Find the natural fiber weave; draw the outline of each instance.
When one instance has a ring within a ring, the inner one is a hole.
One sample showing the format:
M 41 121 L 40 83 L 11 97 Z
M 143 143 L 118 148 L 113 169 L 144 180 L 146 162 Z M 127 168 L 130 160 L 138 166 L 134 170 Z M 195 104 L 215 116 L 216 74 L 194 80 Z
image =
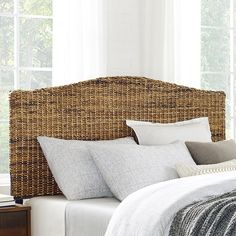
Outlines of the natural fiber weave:
M 174 122 L 198 117 L 207 116 L 209 117 L 213 140 L 216 141 L 225 139 L 225 94 L 221 92 L 206 91 L 193 89 L 186 87 L 150 79 L 138 77 L 112 77 L 108 78 L 101 78 L 59 87 L 55 87 L 30 91 L 15 91 L 10 94 L 10 161 L 11 185 L 12 194 L 16 197 L 30 197 L 42 195 L 55 195 L 60 193 L 46 162 L 36 138 L 41 135 L 52 137 L 67 139 L 98 140 L 111 139 L 132 135 L 131 129 L 126 126 L 125 119 L 141 120 L 157 122 Z

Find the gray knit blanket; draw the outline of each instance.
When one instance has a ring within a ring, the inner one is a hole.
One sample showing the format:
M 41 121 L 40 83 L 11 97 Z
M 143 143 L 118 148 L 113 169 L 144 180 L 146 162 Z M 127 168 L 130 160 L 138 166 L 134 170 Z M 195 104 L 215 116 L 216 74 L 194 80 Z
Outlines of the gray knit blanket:
M 170 227 L 169 236 L 236 236 L 236 190 L 219 196 L 208 197 L 210 198 L 199 201 L 187 206 L 179 211 L 178 211 L 173 220 Z

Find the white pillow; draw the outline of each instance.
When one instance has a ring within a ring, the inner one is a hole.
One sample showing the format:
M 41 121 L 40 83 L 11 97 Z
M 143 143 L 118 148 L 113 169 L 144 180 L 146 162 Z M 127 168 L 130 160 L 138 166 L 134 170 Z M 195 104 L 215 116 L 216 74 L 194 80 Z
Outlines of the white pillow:
M 68 200 L 74 200 L 87 198 L 106 197 L 113 196 L 109 189 L 92 159 L 92 158 L 86 145 L 95 143 L 98 145 L 104 144 L 107 147 L 113 143 L 126 144 L 128 143 L 132 145 L 136 143 L 132 137 L 122 138 L 114 140 L 98 141 L 65 140 L 53 138 L 45 137 L 37 137 L 40 144 L 52 173 L 59 187 Z
M 140 145 L 158 145 L 171 143 L 178 140 L 185 141 L 211 142 L 211 135 L 209 123 L 207 116 L 202 118 L 198 118 L 186 121 L 171 123 L 161 124 L 163 123 L 156 123 L 140 121 L 126 120 L 126 124 L 134 130 L 137 136 Z
M 176 169 L 180 177 L 185 177 L 199 175 L 216 173 L 228 171 L 236 171 L 236 159 L 233 160 L 224 162 L 216 164 L 201 165 L 191 164 L 182 164 L 184 163 L 178 164 L 176 165 Z
M 97 145 L 89 146 L 90 153 L 91 153 L 95 162 L 111 191 L 119 200 L 122 200 L 130 194 L 146 186 L 171 179 L 178 178 L 178 175 L 175 167 L 178 162 L 189 164 L 194 164 L 194 162 L 184 143 L 180 142 L 158 146 L 123 145 Z

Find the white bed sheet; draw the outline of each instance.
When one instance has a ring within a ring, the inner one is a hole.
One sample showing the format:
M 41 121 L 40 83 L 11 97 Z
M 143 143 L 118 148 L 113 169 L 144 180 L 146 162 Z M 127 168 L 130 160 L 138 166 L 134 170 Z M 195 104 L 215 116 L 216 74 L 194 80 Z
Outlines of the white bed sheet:
M 106 229 L 110 219 L 113 213 L 120 203 L 119 201 L 113 198 L 106 198 L 90 199 L 74 201 L 69 201 L 63 196 L 44 196 L 33 198 L 26 202 L 26 205 L 30 205 L 32 209 L 31 212 L 31 228 L 32 236 L 61 236 L 72 235 L 76 232 L 75 230 L 81 229 L 82 234 L 77 234 L 79 235 L 94 236 L 99 235 L 103 235 Z M 78 221 L 73 223 L 77 224 L 76 225 L 76 229 L 66 229 L 66 211 L 67 207 L 70 208 L 76 208 L 71 215 L 67 217 L 72 217 L 77 216 L 74 218 Z
M 75 203 L 72 203 L 67 206 L 66 217 L 66 236 L 104 236 L 106 232 L 107 227 L 112 216 L 115 210 L 121 202 L 113 198 L 100 198 L 98 199 L 88 199 L 79 201 Z

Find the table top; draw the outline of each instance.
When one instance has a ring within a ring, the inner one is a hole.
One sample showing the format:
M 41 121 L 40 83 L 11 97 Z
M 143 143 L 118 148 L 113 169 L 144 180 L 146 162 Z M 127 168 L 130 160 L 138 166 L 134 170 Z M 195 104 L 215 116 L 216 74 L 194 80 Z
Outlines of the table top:
M 30 208 L 32 207 L 23 205 L 17 204 L 14 206 L 4 207 L 0 207 L 0 213 L 5 212 L 9 212 L 24 211 L 29 211 L 32 209 Z

